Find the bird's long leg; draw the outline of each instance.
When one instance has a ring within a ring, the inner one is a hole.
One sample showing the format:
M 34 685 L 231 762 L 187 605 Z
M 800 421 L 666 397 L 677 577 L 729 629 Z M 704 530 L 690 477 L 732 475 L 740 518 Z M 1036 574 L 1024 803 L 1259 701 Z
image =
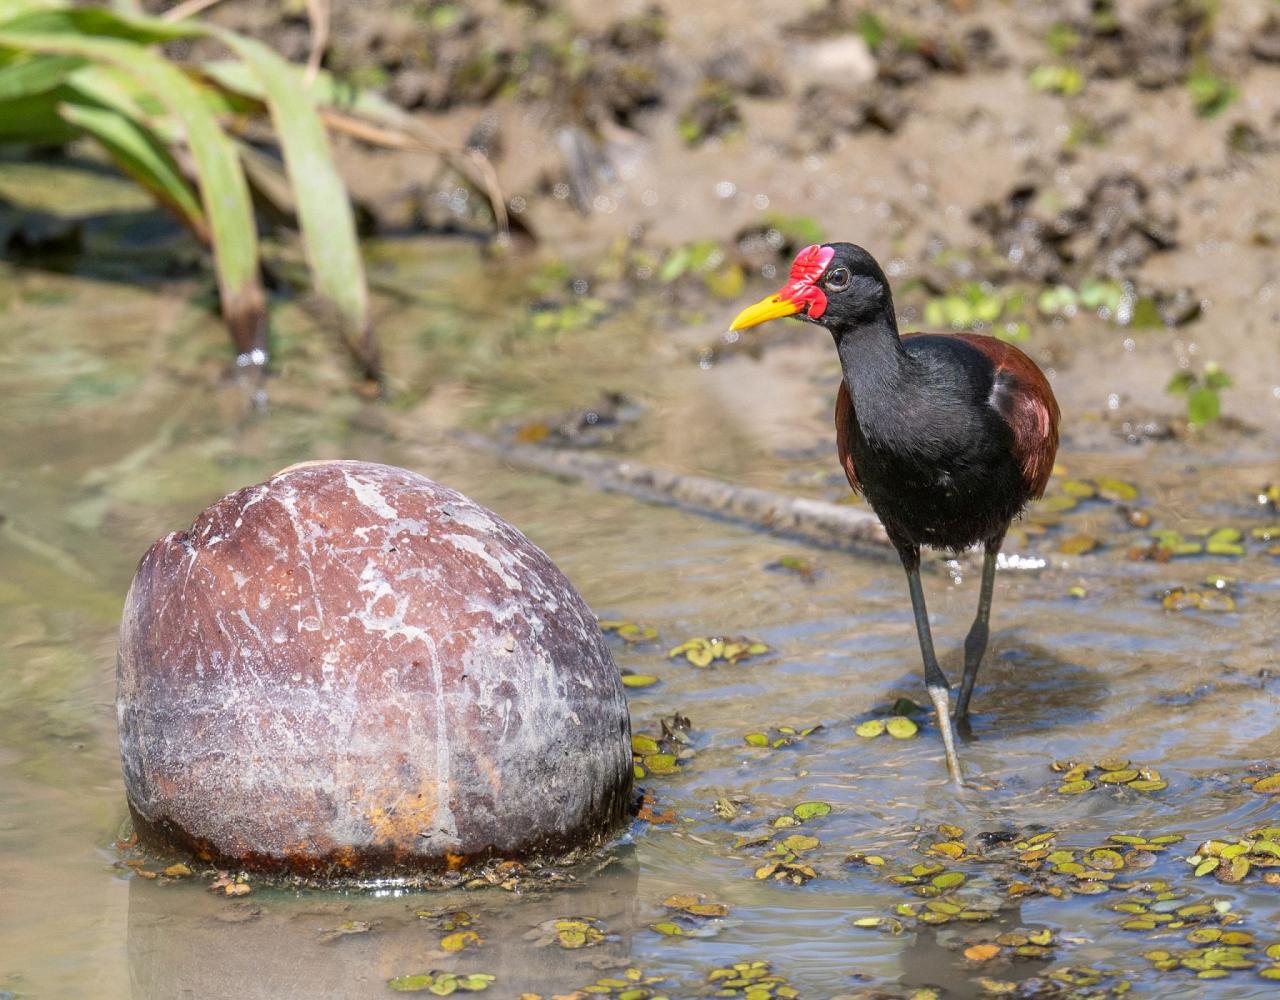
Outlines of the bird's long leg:
M 949 682 L 937 662 L 931 635 L 926 604 L 919 573 L 919 546 L 899 546 L 899 553 L 906 571 L 920 647 L 923 660 L 927 691 L 935 709 L 943 740 L 949 774 L 954 782 L 959 784 L 962 779 L 958 757 L 955 748 L 955 740 L 949 705 Z
M 986 543 L 978 608 L 972 625 L 965 639 L 965 668 L 955 710 L 955 719 L 959 723 L 967 718 L 969 705 L 977 675 L 987 646 L 989 632 L 988 625 L 998 554 L 1003 540 L 1003 536 Z

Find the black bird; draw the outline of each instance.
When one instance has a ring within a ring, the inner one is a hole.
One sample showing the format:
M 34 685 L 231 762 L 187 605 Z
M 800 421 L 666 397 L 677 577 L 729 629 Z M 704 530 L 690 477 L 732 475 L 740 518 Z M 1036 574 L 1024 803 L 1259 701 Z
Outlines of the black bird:
M 956 705 L 956 720 L 964 720 L 988 638 L 988 623 L 997 556 L 1009 525 L 1030 500 L 1041 497 L 1051 474 L 1058 443 L 1059 408 L 1046 377 L 1032 360 L 1014 346 L 988 336 L 972 334 L 899 334 L 889 283 L 875 259 L 865 249 L 847 242 L 809 246 L 796 256 L 788 282 L 779 292 L 740 312 L 730 327 L 736 331 L 790 315 L 827 328 L 833 336 L 843 372 L 835 413 L 838 454 L 853 490 L 863 493 L 883 524 L 906 570 L 928 691 L 938 717 L 952 780 L 961 780 L 948 701 L 951 687 L 936 660 L 919 573 L 921 545 L 956 552 L 982 543 L 985 552 L 978 610 L 966 639 L 964 675 Z

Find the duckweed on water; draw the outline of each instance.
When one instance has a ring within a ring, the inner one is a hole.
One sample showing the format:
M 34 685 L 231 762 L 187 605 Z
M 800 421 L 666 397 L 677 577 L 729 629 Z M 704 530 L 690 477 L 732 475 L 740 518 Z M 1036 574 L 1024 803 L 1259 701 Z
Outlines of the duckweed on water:
M 1064 539 L 1058 546 L 1058 551 L 1065 555 L 1083 555 L 1097 550 L 1101 544 L 1095 536 L 1084 534 L 1077 534 Z
M 992 939 L 983 941 L 966 947 L 963 952 L 965 958 L 972 962 L 983 963 L 999 958 L 1005 961 L 1020 959 L 1051 959 L 1056 942 L 1053 932 L 1047 928 L 1036 928 L 1003 933 Z
M 1208 577 L 1203 588 L 1184 587 L 1179 586 L 1167 589 L 1155 595 L 1165 610 L 1177 612 L 1192 610 L 1198 610 L 1214 612 L 1231 612 L 1236 610 L 1238 591 L 1233 581 L 1224 577 Z
M 1247 554 L 1244 532 L 1238 528 L 1227 526 L 1219 526 L 1188 533 L 1190 537 L 1171 529 L 1157 529 L 1150 532 L 1151 543 L 1144 547 L 1136 547 L 1130 550 L 1128 558 L 1136 560 L 1144 559 L 1162 562 L 1172 558 L 1207 554 L 1220 557 L 1240 557 Z
M 1209 840 L 1202 843 L 1195 853 L 1186 859 L 1196 877 L 1214 876 L 1220 883 L 1233 884 L 1241 882 L 1252 873 L 1260 874 L 1262 881 L 1271 884 L 1280 884 L 1280 871 L 1271 871 L 1280 868 L 1280 827 L 1258 828 L 1236 842 Z M 1280 791 L 1280 781 L 1276 788 Z
M 800 729 L 785 725 L 772 728 L 772 736 L 767 732 L 754 732 L 746 734 L 744 741 L 749 745 L 754 747 L 776 749 L 791 745 L 824 728 L 820 724 Z
M 342 939 L 346 937 L 364 934 L 372 931 L 373 925 L 367 921 L 355 920 L 348 920 L 337 926 L 323 930 L 319 935 L 318 939 L 323 943 L 331 943 Z
M 707 985 L 714 988 L 713 997 L 746 997 L 752 1000 L 767 1000 L 771 998 L 799 998 L 800 992 L 788 984 L 784 977 L 772 971 L 770 963 L 763 960 L 737 963 L 729 967 L 712 970 L 707 976 Z
M 658 736 L 634 732 L 632 739 L 633 770 L 636 778 L 641 779 L 649 775 L 668 775 L 677 772 L 680 762 L 690 760 L 695 753 L 688 735 L 691 724 L 689 719 L 677 713 L 670 717 L 659 719 L 660 729 Z
M 775 839 L 779 831 L 803 825 L 806 821 L 823 818 L 831 813 L 831 805 L 824 802 L 813 801 L 797 804 L 788 813 L 775 817 L 770 823 L 770 829 L 740 836 L 735 843 L 735 849 L 745 847 L 767 847 L 753 873 L 753 879 L 801 884 L 817 876 L 818 872 L 804 855 L 822 845 L 818 837 L 803 833 L 784 834 L 779 841 Z
M 475 931 L 465 930 L 446 935 L 440 942 L 440 947 L 447 952 L 459 952 L 471 947 L 479 946 L 483 940 Z
M 1080 763 L 1073 761 L 1059 761 L 1051 765 L 1053 770 L 1062 773 L 1056 791 L 1064 795 L 1082 794 L 1104 786 L 1123 786 L 1140 792 L 1149 793 L 1163 790 L 1169 786 L 1157 769 L 1130 764 L 1126 759 L 1105 758 L 1095 763 Z
M 1264 962 L 1275 962 L 1280 959 L 1280 944 L 1271 944 L 1258 955 L 1254 936 L 1246 932 L 1224 932 L 1214 928 L 1201 928 L 1188 933 L 1185 940 L 1193 947 L 1185 948 L 1163 947 L 1149 950 L 1141 955 L 1159 971 L 1187 970 L 1195 973 L 1197 978 L 1204 979 L 1224 978 L 1238 971 L 1257 970 L 1257 975 L 1266 980 L 1280 980 L 1280 964 L 1260 965 Z
M 428 921 L 441 931 L 450 932 L 471 927 L 475 922 L 474 916 L 467 911 L 436 911 L 425 909 L 417 909 L 414 914 L 420 919 Z
M 720 660 L 733 665 L 743 660 L 769 652 L 771 648 L 766 644 L 757 640 L 741 637 L 729 639 L 723 638 L 699 638 L 690 639 L 672 648 L 667 654 L 669 659 L 683 658 L 696 667 L 707 667 Z
M 650 987 L 666 981 L 666 977 L 646 975 L 640 968 L 630 967 L 614 975 L 604 977 L 568 995 L 570 997 L 577 997 L 582 995 L 615 997 L 619 1000 L 669 1000 L 668 996 Z M 520 995 L 519 1000 L 544 1000 L 540 994 L 525 993 Z
M 671 918 L 650 924 L 650 929 L 662 935 L 672 937 L 707 937 L 718 933 L 720 928 L 719 919 L 728 915 L 730 909 L 725 904 L 706 901 L 702 895 L 677 894 L 666 898 L 663 905 L 674 912 Z
M 667 897 L 662 904 L 667 908 L 679 911 L 684 914 L 701 918 L 720 918 L 728 915 L 729 909 L 727 905 L 721 903 L 707 902 L 704 896 L 698 895 L 678 894 Z
M 535 933 L 537 945 L 543 946 L 554 944 L 569 951 L 600 945 L 606 938 L 606 934 L 599 920 L 591 917 L 572 917 L 555 919 L 541 925 Z
M 918 734 L 919 726 L 912 720 L 904 716 L 894 716 L 887 719 L 872 719 L 864 721 L 855 728 L 855 734 L 860 737 L 868 739 L 875 738 L 887 732 L 891 736 L 897 739 L 910 739 Z
M 821 575 L 821 571 L 813 560 L 804 557 L 793 555 L 786 555 L 766 565 L 764 569 L 777 572 L 786 572 L 799 577 L 807 583 L 815 582 Z
M 660 634 L 655 627 L 624 620 L 602 619 L 597 622 L 603 632 L 616 635 L 627 643 L 632 644 L 656 640 Z
M 494 976 L 482 973 L 462 974 L 447 972 L 428 971 L 423 973 L 399 976 L 389 980 L 387 984 L 390 989 L 397 992 L 428 992 L 435 995 L 444 996 L 457 992 L 475 992 L 487 990 L 495 980 Z

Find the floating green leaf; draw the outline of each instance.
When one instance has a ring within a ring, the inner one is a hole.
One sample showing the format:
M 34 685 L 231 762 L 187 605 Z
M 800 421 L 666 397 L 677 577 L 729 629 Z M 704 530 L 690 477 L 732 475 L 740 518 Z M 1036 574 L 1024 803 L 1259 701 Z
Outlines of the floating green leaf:
M 635 622 L 621 620 L 601 619 L 598 623 L 602 631 L 616 635 L 630 644 L 654 640 L 659 634 L 657 629 L 652 626 L 642 625 Z
M 890 735 L 897 739 L 908 739 L 914 737 L 918 732 L 918 725 L 907 717 L 895 716 L 887 720 L 884 727 Z
M 429 992 L 435 995 L 448 995 L 457 991 L 476 992 L 487 990 L 495 981 L 496 976 L 480 973 L 464 974 L 430 971 L 425 973 L 406 975 L 393 978 L 387 982 L 389 989 L 398 992 Z
M 793 815 L 801 821 L 824 817 L 830 813 L 832 808 L 829 803 L 820 801 L 801 802 L 792 809 Z
M 722 661 L 735 664 L 743 660 L 769 652 L 771 648 L 766 644 L 757 640 L 746 638 L 704 638 L 700 637 L 687 640 L 669 650 L 667 658 L 676 659 L 682 657 L 695 667 L 706 667 L 717 661 Z

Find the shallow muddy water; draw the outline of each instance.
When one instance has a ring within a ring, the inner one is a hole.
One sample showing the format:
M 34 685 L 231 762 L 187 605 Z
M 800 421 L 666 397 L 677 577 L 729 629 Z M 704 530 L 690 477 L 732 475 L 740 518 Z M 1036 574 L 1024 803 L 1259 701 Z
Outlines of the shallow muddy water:
M 1060 985 L 1083 996 L 1130 981 L 1134 995 L 1264 997 L 1276 988 L 1250 967 L 1202 980 L 1194 969 L 1156 970 L 1143 953 L 1190 948 L 1185 935 L 1200 927 L 1253 934 L 1255 959 L 1280 939 L 1280 889 L 1253 870 L 1238 885 L 1195 876 L 1185 860 L 1208 837 L 1234 841 L 1260 826 L 1280 826 L 1280 800 L 1243 783 L 1275 770 L 1280 741 L 1275 652 L 1280 561 L 1252 540 L 1245 556 L 1129 561 L 1124 553 L 1146 533 L 1122 527 L 1114 504 L 1091 500 L 1065 515 L 1070 523 L 1013 545 L 1048 566 L 1001 573 L 971 735 L 961 752 L 972 785 L 959 793 L 946 783 L 938 732 L 923 714 L 918 737 L 861 739 L 853 728 L 901 698 L 924 699 L 902 573 L 893 562 L 813 550 L 736 526 L 521 472 L 449 443 L 445 429 L 545 416 L 623 387 L 647 408 L 625 442 L 630 455 L 669 467 L 837 499 L 827 415 L 837 369 L 828 344 L 806 339 L 700 370 L 686 349 L 716 327 L 679 334 L 646 317 L 616 316 L 581 334 L 518 337 L 519 310 L 476 300 L 475 283 L 502 280 L 466 246 L 371 248 L 380 282 L 405 294 L 382 304 L 394 399 L 384 407 L 359 402 L 301 315 L 279 307 L 280 368 L 266 412 L 248 413 L 237 390 L 217 380 L 224 349 L 216 322 L 153 274 L 141 289 L 113 284 L 106 275 L 0 271 L 6 332 L 0 350 L 0 814 L 0 997 L 384 997 L 390 978 L 434 969 L 493 974 L 489 996 L 568 993 L 632 967 L 665 979 L 649 988 L 674 998 L 712 994 L 712 970 L 763 959 L 804 998 L 939 988 L 946 997 L 986 996 L 1000 984 L 1095 968 L 1100 985 Z M 619 667 L 661 679 L 629 693 L 635 732 L 654 733 L 662 716 L 687 715 L 693 754 L 673 775 L 642 779 L 663 822 L 636 825 L 603 859 L 569 871 L 568 886 L 430 892 L 297 892 L 260 886 L 238 900 L 207 893 L 205 879 L 147 880 L 117 866 L 116 838 L 125 815 L 114 723 L 114 640 L 122 599 L 136 560 L 155 536 L 184 525 L 211 500 L 298 460 L 339 456 L 402 464 L 461 489 L 519 526 L 560 564 L 599 615 L 656 626 L 658 641 L 614 648 Z M 1123 445 L 1100 431 L 1094 413 L 1110 386 L 1143 379 L 1144 347 L 1128 359 L 1067 363 L 1056 377 L 1068 424 L 1061 460 L 1072 477 L 1125 479 L 1161 528 L 1275 525 L 1254 496 L 1275 474 L 1275 429 L 1200 444 Z M 1123 929 L 1115 904 L 1144 894 L 1015 862 L 1035 846 L 1000 846 L 1052 831 L 1054 849 L 1094 849 L 1111 834 L 1183 838 L 1115 873 L 1113 883 L 1165 880 L 1180 906 L 1214 902 L 1234 925 L 1196 917 L 1175 928 Z M 977 594 L 970 565 L 938 562 L 926 582 L 937 642 L 952 675 Z M 1144 793 L 1108 784 L 1067 796 L 1051 763 L 1115 757 L 1159 770 L 1168 788 Z M 746 634 L 773 647 L 766 656 L 700 669 L 664 653 L 686 637 Z M 801 853 L 816 875 L 801 885 L 754 877 L 770 848 L 749 834 L 816 836 Z M 1202 587 L 1210 573 L 1235 578 L 1237 611 L 1167 611 L 1158 596 L 1170 586 Z M 1051 945 L 1034 957 L 965 958 L 964 950 L 1002 935 L 1049 930 Z M 968 875 L 936 900 L 889 879 L 925 862 Z M 446 913 L 466 910 L 483 942 L 454 955 L 440 948 Z M 559 947 L 549 921 L 591 917 L 604 940 L 572 951 Z M 993 918 L 926 924 L 894 908 L 940 901 Z M 692 892 L 729 907 L 725 918 L 674 918 L 664 899 Z M 744 737 L 781 726 L 822 728 L 780 749 L 752 747 Z M 1108 544 L 1098 553 L 1065 557 L 1055 547 L 1074 532 L 1095 532 Z M 794 829 L 769 825 L 800 802 L 832 807 Z M 787 555 L 813 561 L 813 578 L 765 568 Z M 949 838 L 967 845 L 960 861 L 923 851 Z M 1018 878 L 1059 893 L 1009 896 Z M 1075 341 L 1117 336 L 1074 327 Z M 884 858 L 881 866 L 846 860 L 854 852 Z M 682 937 L 651 929 L 666 921 L 684 928 Z M 902 922 L 856 926 L 874 916 Z

